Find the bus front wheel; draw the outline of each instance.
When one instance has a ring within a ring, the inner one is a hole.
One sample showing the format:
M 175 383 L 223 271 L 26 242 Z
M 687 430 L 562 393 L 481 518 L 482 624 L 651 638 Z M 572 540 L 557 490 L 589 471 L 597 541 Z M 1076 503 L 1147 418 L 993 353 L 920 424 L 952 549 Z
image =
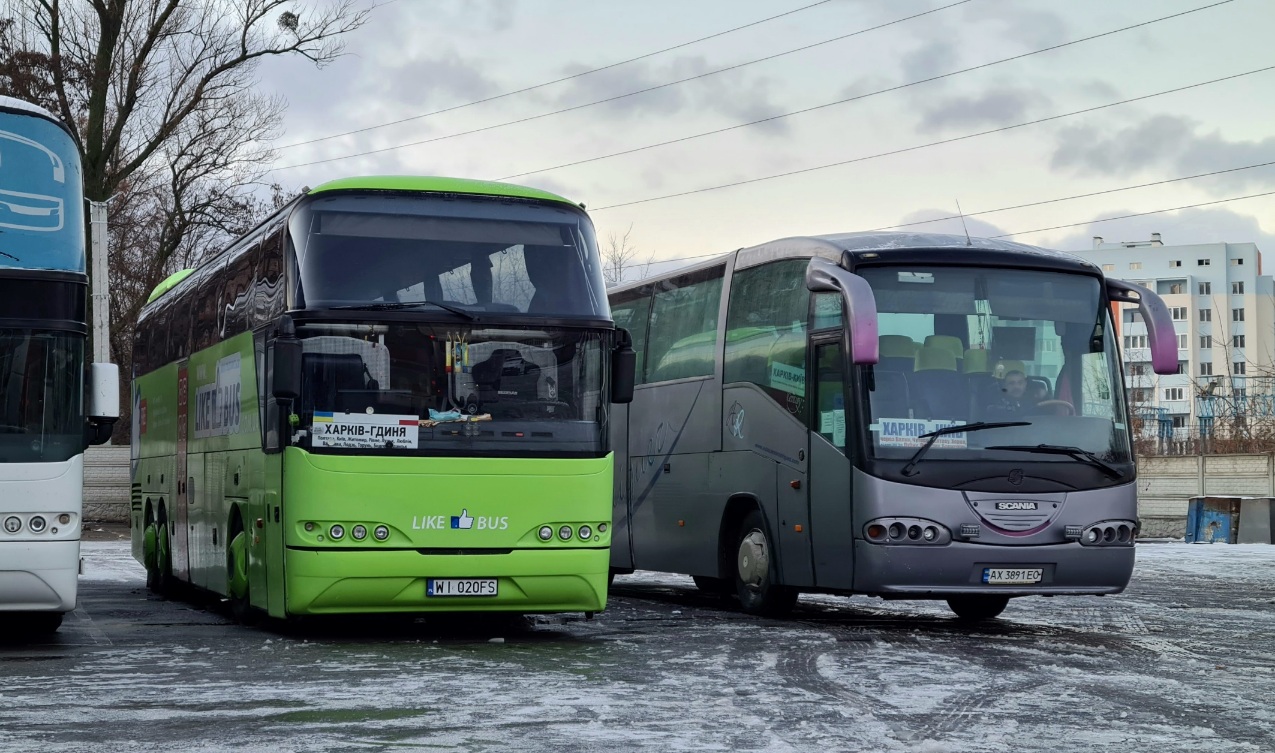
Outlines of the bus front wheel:
M 738 597 L 744 611 L 751 614 L 770 616 L 781 616 L 791 611 L 797 600 L 797 590 L 775 583 L 776 565 L 773 548 L 767 534 L 764 519 L 759 511 L 753 509 L 742 521 L 737 534 L 735 584 Z
M 1005 596 L 974 595 L 948 598 L 947 602 L 952 611 L 962 620 L 969 621 L 978 621 L 992 619 L 1000 615 L 1007 605 L 1010 598 Z

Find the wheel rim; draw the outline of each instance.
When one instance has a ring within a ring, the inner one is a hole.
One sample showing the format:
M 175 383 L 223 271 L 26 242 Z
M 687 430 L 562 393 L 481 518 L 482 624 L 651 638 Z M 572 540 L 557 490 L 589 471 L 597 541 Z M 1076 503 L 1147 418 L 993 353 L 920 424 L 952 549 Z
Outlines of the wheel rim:
M 760 591 L 768 577 L 769 563 L 768 547 L 765 535 L 761 531 L 754 529 L 741 539 L 737 559 L 737 567 L 740 580 L 749 590 Z
M 228 549 L 230 561 L 230 567 L 228 587 L 229 593 L 234 599 L 242 599 L 246 597 L 248 586 L 246 536 L 241 530 L 232 540 Z

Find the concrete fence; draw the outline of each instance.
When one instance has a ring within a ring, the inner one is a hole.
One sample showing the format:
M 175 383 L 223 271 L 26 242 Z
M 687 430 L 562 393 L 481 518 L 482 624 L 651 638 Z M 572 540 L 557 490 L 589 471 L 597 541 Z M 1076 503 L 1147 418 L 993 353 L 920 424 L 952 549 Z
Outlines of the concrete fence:
M 1192 497 L 1275 497 L 1275 465 L 1270 454 L 1245 454 L 1241 455 L 1155 456 L 1139 458 L 1138 489 L 1139 513 L 1142 523 L 1142 537 L 1179 537 L 1185 536 L 1189 501 Z
M 126 446 L 112 446 L 92 446 L 85 452 L 84 520 L 95 522 L 127 523 L 129 519 L 130 503 L 130 448 Z
M 1194 497 L 1211 496 L 1275 497 L 1275 464 L 1270 453 L 1249 455 L 1155 456 L 1140 458 L 1138 479 L 1139 515 L 1142 521 L 1144 537 L 1167 537 L 1180 538 L 1185 535 L 1189 500 Z M 129 448 L 125 446 L 92 447 L 86 452 L 85 475 L 85 519 L 91 521 L 127 523 L 130 501 Z

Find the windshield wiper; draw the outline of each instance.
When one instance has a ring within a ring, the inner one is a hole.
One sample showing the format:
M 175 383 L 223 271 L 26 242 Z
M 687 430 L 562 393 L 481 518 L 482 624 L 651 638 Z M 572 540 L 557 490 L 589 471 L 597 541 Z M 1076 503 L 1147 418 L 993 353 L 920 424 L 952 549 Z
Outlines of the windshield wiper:
M 367 311 L 388 310 L 403 310 L 427 305 L 437 307 L 458 315 L 472 321 L 477 318 L 474 314 L 463 309 L 446 304 L 432 301 L 417 301 L 415 302 L 380 302 L 376 303 L 334 306 L 330 309 L 337 310 L 363 310 Z
M 1090 464 L 1099 469 L 1113 479 L 1118 479 L 1124 476 L 1121 472 L 1092 453 L 1079 447 L 1043 444 L 1037 445 L 1019 445 L 989 446 L 984 449 L 994 450 L 1016 451 L 1069 456 L 1076 460 Z
M 918 438 L 929 438 L 927 442 L 915 452 L 909 461 L 900 471 L 903 476 L 914 476 L 914 468 L 933 445 L 938 438 L 943 435 L 988 429 L 1032 425 L 1028 421 L 1015 421 L 1013 422 L 977 422 L 969 424 L 945 427 L 922 435 Z

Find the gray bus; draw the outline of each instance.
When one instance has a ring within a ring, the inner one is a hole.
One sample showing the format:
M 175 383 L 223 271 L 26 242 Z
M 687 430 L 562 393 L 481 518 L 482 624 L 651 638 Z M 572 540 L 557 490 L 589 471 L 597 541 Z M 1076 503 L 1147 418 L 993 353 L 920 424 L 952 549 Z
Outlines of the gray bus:
M 1178 360 L 1172 320 L 1162 300 L 1145 288 L 1106 278 L 1098 267 L 1076 256 L 1008 242 L 906 232 L 784 238 L 609 291 L 615 322 L 630 331 L 639 358 L 633 403 L 615 407 L 610 427 L 616 459 L 612 575 L 643 569 L 691 575 L 702 590 L 735 594 L 747 612 L 776 615 L 789 611 L 801 591 L 914 599 L 944 599 L 961 619 L 992 619 L 1017 596 L 1119 593 L 1130 580 L 1138 529 L 1134 463 L 1114 312 L 1117 303 L 1137 304 L 1157 373 L 1176 373 Z

